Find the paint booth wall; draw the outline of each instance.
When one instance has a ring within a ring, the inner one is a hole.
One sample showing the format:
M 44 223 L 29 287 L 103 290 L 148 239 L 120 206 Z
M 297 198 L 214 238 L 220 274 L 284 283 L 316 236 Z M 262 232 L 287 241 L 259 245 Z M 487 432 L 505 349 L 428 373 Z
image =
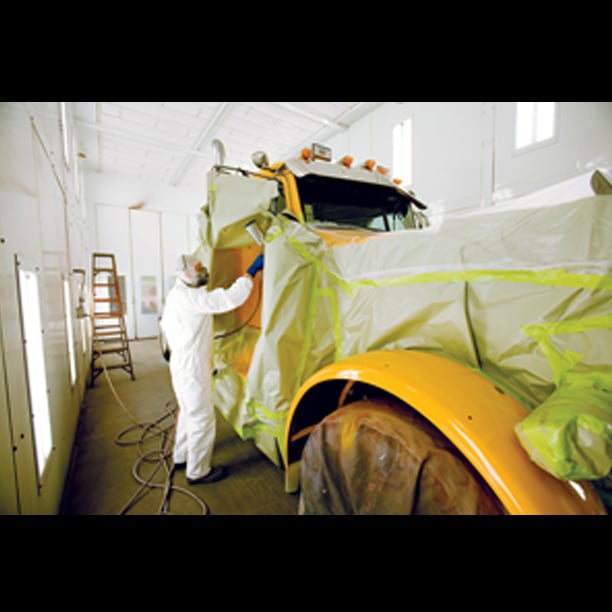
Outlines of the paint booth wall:
M 68 470 L 76 427 L 86 383 L 90 357 L 87 319 L 77 317 L 79 297 L 83 297 L 83 283 L 89 281 L 89 221 L 91 214 L 86 202 L 79 170 L 80 161 L 74 145 L 74 123 L 69 102 L 0 103 L 0 491 L 0 514 L 56 514 L 59 508 L 65 479 Z
M 555 102 L 554 132 L 552 138 L 520 149 L 516 148 L 517 102 L 386 102 L 342 132 L 326 140 L 337 160 L 346 154 L 354 157 L 356 164 L 373 157 L 380 165 L 390 168 L 394 176 L 402 176 L 401 170 L 394 167 L 393 130 L 396 125 L 407 120 L 411 122 L 411 182 L 402 184 L 413 189 L 418 197 L 429 205 L 429 218 L 454 215 L 493 205 L 510 202 L 514 199 L 589 172 L 597 167 L 612 167 L 612 102 Z
M 177 260 L 182 253 L 192 253 L 198 247 L 198 229 L 197 216 L 199 208 L 206 202 L 192 203 L 193 213 L 173 212 L 172 205 L 165 211 L 146 208 L 141 210 L 131 209 L 125 205 L 126 199 L 115 200 L 123 193 L 116 179 L 108 176 L 104 194 L 96 190 L 92 195 L 95 220 L 94 242 L 96 251 L 115 254 L 118 277 L 123 277 L 124 299 L 128 335 L 130 339 L 150 338 L 158 335 L 158 318 L 161 314 L 166 295 L 175 281 Z
M 139 184 L 132 179 L 84 173 L 75 143 L 76 120 L 72 103 L 46 102 L 0 102 L 0 514 L 56 514 L 60 509 L 62 493 L 69 466 L 78 418 L 88 379 L 91 354 L 90 318 L 78 316 L 90 310 L 92 251 L 115 252 L 119 274 L 125 278 L 128 329 L 131 339 L 157 336 L 157 320 L 165 296 L 174 280 L 176 260 L 181 252 L 192 252 L 197 246 L 197 213 L 202 202 L 147 184 Z M 23 318 L 37 312 L 40 319 L 39 345 L 43 354 L 44 380 L 38 369 L 29 374 L 26 335 Z M 20 272 L 25 273 L 38 291 L 36 308 L 26 313 L 19 297 L 27 292 L 20 285 Z M 129 210 L 130 205 L 145 199 L 152 210 Z M 32 394 L 42 401 L 42 408 L 32 409 Z M 45 428 L 39 427 L 44 416 L 48 421 Z

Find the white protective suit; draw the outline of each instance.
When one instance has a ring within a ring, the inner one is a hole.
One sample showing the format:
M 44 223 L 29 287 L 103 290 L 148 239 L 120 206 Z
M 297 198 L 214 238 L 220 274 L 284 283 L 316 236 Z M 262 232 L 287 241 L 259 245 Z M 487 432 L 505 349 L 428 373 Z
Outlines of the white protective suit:
M 213 315 L 230 311 L 242 305 L 250 295 L 253 285 L 251 276 L 240 276 L 228 289 L 218 288 L 209 292 L 205 286 L 197 288 L 188 286 L 179 278 L 167 296 L 161 326 L 171 351 L 170 368 L 172 383 L 179 408 L 173 456 L 175 464 L 186 463 L 186 477 L 193 480 L 206 476 L 210 471 L 216 431 L 213 401 L 212 359 L 213 355 Z

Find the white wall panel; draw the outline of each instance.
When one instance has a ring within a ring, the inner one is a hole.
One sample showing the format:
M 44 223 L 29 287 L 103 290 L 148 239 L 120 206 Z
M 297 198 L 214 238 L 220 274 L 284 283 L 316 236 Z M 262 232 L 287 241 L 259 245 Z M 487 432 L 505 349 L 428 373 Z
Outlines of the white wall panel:
M 612 102 L 557 102 L 557 131 L 552 141 L 521 150 L 515 150 L 514 132 L 515 128 L 515 102 L 497 102 L 495 126 L 495 182 L 494 201 L 501 201 L 521 196 L 601 167 L 612 167 Z
M 334 158 L 338 159 L 346 154 L 353 156 L 355 164 L 361 164 L 366 158 L 374 159 L 378 164 L 393 169 L 393 127 L 411 116 L 413 122 L 413 188 L 420 199 L 432 206 L 430 212 L 439 214 L 443 212 L 455 211 L 480 205 L 481 180 L 482 102 L 388 102 L 379 107 L 330 140 Z
M 5 350 L 0 350 L 0 480 L 2 487 L 0 494 L 0 515 L 13 515 L 19 513 L 18 494 L 18 487 L 13 456 L 13 436 L 12 425 L 10 416 L 9 391 L 6 385 L 7 373 L 4 355 Z M 0 349 L 4 348 L 0 344 Z
M 0 507 L 5 513 L 52 514 L 58 511 L 71 454 L 85 378 L 77 379 L 75 387 L 71 386 L 63 280 L 70 277 L 72 266 L 86 266 L 83 240 L 75 240 L 75 247 L 70 246 L 72 231 L 69 219 L 81 235 L 85 235 L 82 208 L 75 198 L 75 187 L 70 160 L 76 159 L 76 152 L 70 148 L 65 158 L 60 121 L 60 104 L 54 103 L 0 103 L 0 344 L 3 385 L 0 394 L 0 460 L 3 466 L 0 488 Z M 17 278 L 16 257 L 37 275 L 40 294 L 41 339 L 46 373 L 46 386 L 37 389 L 48 398 L 53 447 L 44 471 L 39 480 L 35 464 L 36 449 L 31 419 Z M 71 103 L 66 103 L 63 125 L 70 131 L 72 118 Z
M 31 195 L 1 191 L 0 196 L 0 320 L 1 330 L 0 339 L 3 356 L 3 370 L 0 374 L 6 382 L 5 394 L 0 399 L 2 414 L 0 421 L 0 462 L 4 464 L 3 475 L 8 476 L 0 488 L 0 507 L 8 513 L 22 513 L 36 504 L 36 473 L 34 461 L 34 446 L 31 423 L 20 314 L 15 257 L 19 253 L 31 261 L 40 262 L 42 258 L 40 247 L 40 228 L 37 199 Z M 2 143 L 7 141 L 0 138 L 0 153 L 3 151 Z
M 454 212 L 480 205 L 480 187 L 482 102 L 421 102 L 415 104 L 413 124 L 414 176 L 413 187 L 418 196 L 425 202 L 431 205 L 432 210 L 435 214 Z
M 394 125 L 411 116 L 413 128 L 413 189 L 421 200 L 429 204 L 429 216 L 435 218 L 450 214 L 458 214 L 521 196 L 579 175 L 595 168 L 612 166 L 612 102 L 558 102 L 557 133 L 552 143 L 515 152 L 515 102 L 386 102 L 345 130 L 336 134 L 325 143 L 332 147 L 334 159 L 338 159 L 345 154 L 353 155 L 356 165 L 369 156 L 385 167 L 393 167 L 392 133 Z
M 162 293 L 164 302 L 167 294 L 174 283 L 176 276 L 177 261 L 180 255 L 184 253 L 190 253 L 189 244 L 189 228 L 188 217 L 183 215 L 163 214 L 162 217 L 161 232 L 162 258 L 163 269 L 162 274 L 163 284 Z
M 188 236 L 188 252 L 192 253 L 199 247 L 201 243 L 199 235 L 200 229 L 199 220 L 197 215 L 189 215 L 188 220 L 189 233 Z
M 129 339 L 152 337 L 158 334 L 157 318 L 161 313 L 163 301 L 175 278 L 176 261 L 181 253 L 193 253 L 199 245 L 197 216 L 141 210 L 131 210 L 124 208 L 99 204 L 96 208 L 97 251 L 115 253 L 119 274 L 126 277 L 127 323 Z
M 160 242 L 160 214 L 155 212 L 130 210 L 130 218 L 132 258 L 136 325 L 135 334 L 137 338 L 145 338 L 157 336 L 158 332 L 158 325 L 157 320 L 161 310 L 161 278 L 162 264 Z
M 56 117 L 52 114 L 40 116 L 36 124 L 43 143 L 37 137 L 33 139 L 33 159 L 37 185 L 41 236 L 42 257 L 39 276 L 42 314 L 44 325 L 44 345 L 49 406 L 62 406 L 63 410 L 52 410 L 51 423 L 55 438 L 62 432 L 71 431 L 75 425 L 79 407 L 79 397 L 70 384 L 70 370 L 63 284 L 64 278 L 68 277 L 71 270 L 67 219 L 69 198 L 73 194 L 70 190 L 70 165 L 66 161 L 59 124 L 59 109 Z
M 367 115 L 355 123 L 351 128 L 349 138 L 350 150 L 349 154 L 353 156 L 355 164 L 360 164 L 369 158 L 373 158 L 372 149 L 372 135 L 371 126 L 372 122 L 371 115 Z M 333 150 L 331 155 L 334 155 Z

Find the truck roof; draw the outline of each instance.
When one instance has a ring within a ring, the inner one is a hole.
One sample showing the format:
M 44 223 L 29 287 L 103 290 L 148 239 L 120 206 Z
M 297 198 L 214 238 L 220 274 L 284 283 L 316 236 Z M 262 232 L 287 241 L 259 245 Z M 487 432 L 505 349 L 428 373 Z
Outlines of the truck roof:
M 342 164 L 316 160 L 307 162 L 301 158 L 295 158 L 285 162 L 290 171 L 294 174 L 299 177 L 309 174 L 313 174 L 330 177 L 339 178 L 388 186 L 396 188 L 398 187 L 387 174 L 361 167 L 348 167 Z
M 342 179 L 378 185 L 391 188 L 395 190 L 423 211 L 427 206 L 415 198 L 413 194 L 403 189 L 396 183 L 392 179 L 387 173 L 383 173 L 374 168 L 370 170 L 363 166 L 349 167 L 343 164 L 317 160 L 307 161 L 302 158 L 294 158 L 286 161 L 284 165 L 298 178 L 308 175 L 314 175 Z

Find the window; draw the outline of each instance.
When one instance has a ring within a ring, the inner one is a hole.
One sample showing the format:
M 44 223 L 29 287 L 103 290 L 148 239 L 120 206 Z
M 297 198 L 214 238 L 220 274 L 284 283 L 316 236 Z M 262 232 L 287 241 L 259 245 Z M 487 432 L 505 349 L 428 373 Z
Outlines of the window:
M 556 102 L 516 102 L 516 116 L 515 149 L 518 150 L 546 141 L 550 140 L 555 137 L 556 115 Z
M 393 130 L 393 175 L 397 178 L 401 179 L 405 185 L 412 185 L 413 181 L 412 162 L 412 153 L 413 149 L 412 140 L 412 118 L 409 118 L 404 121 L 396 125 Z
M 18 277 L 22 324 L 29 393 L 30 409 L 32 419 L 36 461 L 39 480 L 42 475 L 52 450 L 52 436 L 43 343 L 38 278 L 37 272 L 25 269 L 20 263 Z
M 391 186 L 310 174 L 297 178 L 298 192 L 302 203 L 306 222 L 321 227 L 330 226 L 359 227 L 372 230 L 389 231 L 405 228 L 404 220 L 407 216 L 410 205 L 409 195 Z

